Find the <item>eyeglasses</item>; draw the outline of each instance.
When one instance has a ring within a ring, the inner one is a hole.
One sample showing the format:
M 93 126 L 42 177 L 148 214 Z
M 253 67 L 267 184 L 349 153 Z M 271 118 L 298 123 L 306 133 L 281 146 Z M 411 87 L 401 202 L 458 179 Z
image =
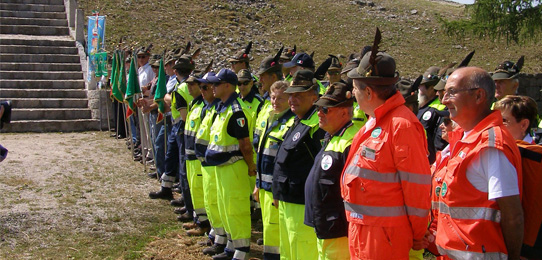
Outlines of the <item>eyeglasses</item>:
M 454 98 L 456 94 L 460 93 L 460 92 L 476 90 L 480 88 L 475 88 L 459 89 L 460 90 L 451 88 L 447 90 L 444 90 L 443 93 L 443 98 L 447 96 L 450 98 Z
M 329 111 L 329 108 L 327 107 L 318 107 L 318 110 L 322 112 L 323 114 L 327 115 Z
M 143 59 L 147 56 L 139 56 L 138 54 L 137 58 L 139 59 Z
M 208 86 L 206 85 L 200 85 L 200 89 L 206 91 L 208 90 Z
M 328 71 L 326 72 L 330 75 L 336 75 L 340 74 L 340 71 Z
M 252 81 L 248 81 L 244 82 L 239 82 L 239 85 L 248 86 L 251 82 Z

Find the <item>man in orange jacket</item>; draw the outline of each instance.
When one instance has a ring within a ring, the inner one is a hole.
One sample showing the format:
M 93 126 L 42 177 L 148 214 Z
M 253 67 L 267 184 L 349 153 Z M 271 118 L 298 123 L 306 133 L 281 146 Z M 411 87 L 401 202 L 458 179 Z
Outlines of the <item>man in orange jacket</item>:
M 341 190 L 345 205 L 347 219 L 349 223 L 349 247 L 351 259 L 409 259 L 409 252 L 415 241 L 421 241 L 427 228 L 430 205 L 430 185 L 431 181 L 429 164 L 427 156 L 427 144 L 423 127 L 416 117 L 404 104 L 405 100 L 394 86 L 399 79 L 394 58 L 383 52 L 378 52 L 378 44 L 379 40 L 375 40 L 372 51 L 365 54 L 358 67 L 347 74 L 354 81 L 354 94 L 361 110 L 370 115 L 370 119 L 354 138 L 341 181 Z M 381 33 L 377 30 L 377 36 Z
M 489 74 L 481 68 L 465 67 L 457 70 L 447 79 L 442 103 L 449 109 L 451 118 L 461 127 L 458 131 L 463 132 L 462 139 L 450 144 L 450 156 L 442 182 L 438 204 L 438 220 L 436 242 L 440 254 L 446 255 L 453 259 L 519 259 L 523 233 L 523 213 L 520 199 L 521 185 L 521 158 L 513 137 L 503 125 L 503 120 L 500 112 L 491 110 L 495 89 L 495 85 Z

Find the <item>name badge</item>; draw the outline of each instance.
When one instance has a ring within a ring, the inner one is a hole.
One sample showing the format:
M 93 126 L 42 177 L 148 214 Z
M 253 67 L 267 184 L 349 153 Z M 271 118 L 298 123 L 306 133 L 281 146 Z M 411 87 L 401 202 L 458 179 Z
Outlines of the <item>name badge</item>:
M 376 150 L 369 148 L 365 146 L 363 146 L 362 149 L 362 156 L 369 159 L 374 161 L 376 157 Z

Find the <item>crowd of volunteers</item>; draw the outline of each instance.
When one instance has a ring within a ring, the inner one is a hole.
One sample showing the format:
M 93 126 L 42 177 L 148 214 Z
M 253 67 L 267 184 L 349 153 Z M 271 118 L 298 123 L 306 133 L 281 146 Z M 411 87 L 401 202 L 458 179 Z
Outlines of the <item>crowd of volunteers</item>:
M 127 124 L 127 132 L 117 127 L 117 134 L 134 143 L 135 160 L 152 160 L 157 170 L 148 176 L 159 179 L 161 186 L 149 193 L 150 199 L 169 199 L 189 236 L 205 236 L 203 253 L 213 259 L 249 259 L 252 223 L 260 220 L 263 225 L 263 259 L 423 259 L 424 252 L 429 251 L 439 259 L 542 259 L 542 148 L 540 144 L 538 106 L 531 97 L 517 95 L 524 58 L 516 62 L 506 61 L 489 71 L 468 65 L 474 54 L 469 52 L 460 64 L 450 64 L 442 68 L 431 66 L 413 82 L 400 77 L 393 56 L 379 49 L 382 33 L 377 29 L 374 41 L 342 62 L 340 57 L 331 55 L 317 67 L 312 54 L 289 47 L 279 49 L 253 69 L 250 65 L 252 42 L 229 57 L 213 57 L 228 60 L 231 67 L 212 70 L 212 64 L 197 64 L 200 51 L 191 52 L 190 46 L 155 55 L 150 48 L 141 47 L 131 54 L 137 57 L 139 85 L 143 94 L 137 101 L 139 116 L 135 113 Z

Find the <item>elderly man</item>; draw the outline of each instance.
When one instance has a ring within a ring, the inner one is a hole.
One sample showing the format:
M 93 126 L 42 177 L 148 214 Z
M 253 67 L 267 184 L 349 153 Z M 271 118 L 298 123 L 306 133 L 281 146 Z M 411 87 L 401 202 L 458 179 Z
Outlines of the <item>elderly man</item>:
M 426 153 L 427 145 L 423 127 L 412 112 L 404 104 L 404 97 L 395 89 L 395 84 L 399 79 L 394 60 L 390 55 L 377 50 L 378 43 L 376 39 L 372 51 L 365 54 L 357 68 L 349 72 L 347 76 L 354 79 L 354 92 L 360 108 L 371 117 L 354 138 L 346 164 L 341 182 L 342 196 L 345 202 L 346 215 L 349 222 L 349 246 L 352 259 L 409 259 L 409 252 L 415 242 L 423 239 L 427 226 L 430 203 L 430 170 Z
M 322 148 L 315 158 L 315 162 L 312 167 L 305 185 L 305 224 L 314 228 L 317 238 L 317 244 L 319 259 L 350 259 L 348 248 L 348 225 L 341 196 L 340 185 L 340 177 L 354 136 L 360 128 L 352 123 L 353 103 L 352 87 L 340 82 L 335 82 L 328 88 L 326 93 L 314 104 L 319 107 L 319 127 L 327 132 Z
M 311 70 L 301 70 L 296 72 L 290 86 L 284 93 L 288 93 L 290 109 L 296 116 L 293 124 L 284 136 L 283 142 L 277 151 L 273 173 L 272 189 L 275 206 L 278 206 L 279 212 L 280 246 L 281 259 L 317 259 L 316 237 L 313 229 L 303 224 L 305 207 L 304 189 L 306 180 L 324 138 L 325 132 L 319 128 L 317 110 L 313 104 L 318 98 L 318 86 Z
M 465 67 L 452 72 L 446 83 L 443 99 L 443 103 L 449 109 L 451 118 L 460 126 L 459 131 L 464 131 L 462 140 L 450 143 L 450 156 L 441 186 L 438 190 L 440 194 L 438 203 L 439 207 L 436 243 L 440 253 L 454 259 L 519 259 L 523 235 L 523 212 L 520 199 L 521 184 L 521 158 L 513 136 L 504 128 L 502 116 L 499 111 L 491 111 L 491 105 L 494 97 L 495 85 L 490 75 L 482 69 L 474 67 Z
M 256 166 L 254 162 L 254 154 L 250 138 L 250 116 L 245 114 L 248 109 L 235 91 L 238 79 L 234 71 L 223 69 L 215 76 L 211 76 L 206 79 L 213 84 L 213 95 L 221 100 L 216 109 L 216 117 L 211 127 L 209 144 L 205 156 L 205 160 L 209 165 L 216 166 L 217 194 L 219 213 L 224 224 L 225 230 L 229 235 L 229 240 L 223 253 L 213 256 L 213 259 L 246 259 L 250 248 L 251 227 L 250 210 L 250 197 L 252 190 L 249 177 L 256 175 Z
M 519 86 L 519 81 L 517 77 L 523 65 L 524 57 L 522 56 L 515 64 L 510 61 L 506 61 L 498 65 L 493 74 L 492 73 L 492 78 L 495 82 L 495 99 L 499 100 L 503 98 L 507 95 L 515 95 Z

